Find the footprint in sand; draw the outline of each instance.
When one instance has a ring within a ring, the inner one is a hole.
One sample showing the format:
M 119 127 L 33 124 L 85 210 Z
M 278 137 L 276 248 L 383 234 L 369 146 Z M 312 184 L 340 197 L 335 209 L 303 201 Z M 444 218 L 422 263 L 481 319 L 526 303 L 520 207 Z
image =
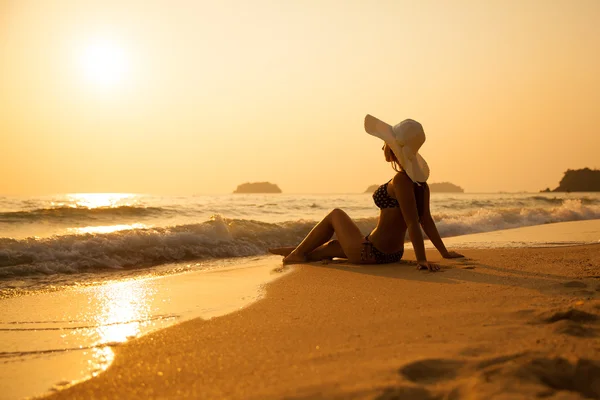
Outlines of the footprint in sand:
M 595 324 L 600 321 L 600 317 L 595 314 L 574 308 L 570 308 L 565 311 L 545 311 L 538 314 L 535 318 L 530 321 L 531 324 L 539 324 L 552 325 L 555 333 L 568 335 L 583 338 L 589 338 L 598 336 L 597 330 L 588 324 Z
M 561 398 L 571 398 L 570 396 L 589 398 L 600 398 L 600 386 L 597 379 L 600 374 L 600 361 L 581 358 L 572 360 L 537 352 L 522 352 L 493 358 L 464 360 L 452 359 L 428 359 L 412 362 L 400 368 L 398 372 L 402 377 L 417 386 L 400 386 L 387 388 L 378 399 L 457 399 L 493 397 L 501 393 L 507 398 L 529 398 L 557 396 Z
M 589 322 L 595 322 L 600 320 L 600 317 L 596 315 L 579 309 L 574 308 L 570 308 L 565 311 L 558 311 L 554 310 L 541 312 L 531 323 L 546 324 L 550 324 L 558 321 L 565 320 L 584 323 Z

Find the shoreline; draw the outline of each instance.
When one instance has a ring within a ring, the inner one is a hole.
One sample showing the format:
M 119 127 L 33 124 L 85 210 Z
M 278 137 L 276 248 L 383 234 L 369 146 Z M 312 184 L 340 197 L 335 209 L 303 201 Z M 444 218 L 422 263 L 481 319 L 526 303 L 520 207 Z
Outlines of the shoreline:
M 528 226 L 471 234 L 447 237 L 443 238 L 445 244 L 449 247 L 482 249 L 489 248 L 511 248 L 534 247 L 554 247 L 583 245 L 600 243 L 600 219 L 559 222 Z M 428 248 L 434 248 L 427 240 Z
M 115 348 L 130 340 L 190 319 L 201 318 L 205 320 L 239 310 L 263 297 L 265 284 L 284 275 L 283 271 L 276 271 L 278 256 L 264 256 L 242 259 L 234 266 L 186 272 L 164 276 L 134 278 L 110 281 L 97 285 L 12 297 L 0 300 L 1 311 L 0 326 L 0 356 L 3 362 L 0 385 L 3 389 L 0 399 L 17 399 L 45 395 L 57 389 L 85 381 L 101 373 L 113 362 Z
M 339 262 L 303 264 L 294 267 L 294 272 L 268 284 L 264 298 L 239 311 L 209 320 L 193 319 L 143 336 L 117 346 L 114 362 L 106 371 L 91 379 L 51 395 L 46 398 L 138 398 L 161 397 L 192 398 L 374 398 L 385 395 L 400 398 L 436 399 L 445 396 L 481 398 L 510 393 L 515 398 L 528 398 L 544 392 L 546 396 L 600 396 L 600 387 L 589 377 L 600 372 L 600 346 L 595 344 L 600 331 L 600 244 L 572 247 L 465 250 L 466 259 L 440 260 L 438 254 L 428 249 L 428 257 L 442 266 L 441 273 L 418 272 L 410 261 L 385 266 L 355 266 Z M 578 379 L 567 371 L 583 371 Z M 412 251 L 407 251 L 408 260 L 415 260 Z

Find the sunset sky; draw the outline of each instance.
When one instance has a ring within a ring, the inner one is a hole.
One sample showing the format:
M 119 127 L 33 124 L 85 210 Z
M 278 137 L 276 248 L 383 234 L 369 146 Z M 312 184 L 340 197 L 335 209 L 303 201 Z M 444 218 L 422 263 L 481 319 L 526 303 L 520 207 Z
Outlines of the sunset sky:
M 367 112 L 392 124 L 409 117 L 422 122 L 428 138 L 421 152 L 431 167 L 430 182 L 451 181 L 470 192 L 533 191 L 556 187 L 565 169 L 600 166 L 600 0 L 462 0 L 378 1 L 326 0 L 118 1 L 0 0 L 0 195 L 29 195 L 71 192 L 133 192 L 179 194 L 231 193 L 239 183 L 258 181 L 276 182 L 285 193 L 351 193 L 392 178 L 393 171 L 383 158 L 380 141 L 363 131 L 363 118 Z

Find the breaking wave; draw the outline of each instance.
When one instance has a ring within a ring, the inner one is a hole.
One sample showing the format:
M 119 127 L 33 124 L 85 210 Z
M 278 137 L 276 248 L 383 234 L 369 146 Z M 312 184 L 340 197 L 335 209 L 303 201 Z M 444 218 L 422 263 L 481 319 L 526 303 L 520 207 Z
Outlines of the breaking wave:
M 0 212 L 0 222 L 5 223 L 21 223 L 47 221 L 56 222 L 70 222 L 90 220 L 101 218 L 132 218 L 149 217 L 174 213 L 175 211 L 160 207 L 118 206 L 120 207 L 98 207 L 94 208 L 80 207 L 60 207 L 46 208 L 24 211 Z
M 270 223 L 244 219 L 226 219 L 216 215 L 208 221 L 197 224 L 187 224 L 158 228 L 143 228 L 104 233 L 71 234 L 46 238 L 11 239 L 7 238 L 0 239 L 0 279 L 20 276 L 64 274 L 131 268 L 140 268 L 179 261 L 239 257 L 265 254 L 269 247 L 288 246 L 298 244 L 314 225 L 315 221 L 301 220 L 278 223 Z M 435 214 L 434 218 L 441 236 L 446 237 L 557 222 L 593 219 L 600 219 L 600 205 L 583 205 L 581 199 L 563 201 L 560 206 L 551 208 L 482 208 L 458 214 Z M 362 232 L 366 234 L 376 225 L 376 217 L 356 220 Z M 121 208 L 121 212 L 129 212 L 127 208 Z

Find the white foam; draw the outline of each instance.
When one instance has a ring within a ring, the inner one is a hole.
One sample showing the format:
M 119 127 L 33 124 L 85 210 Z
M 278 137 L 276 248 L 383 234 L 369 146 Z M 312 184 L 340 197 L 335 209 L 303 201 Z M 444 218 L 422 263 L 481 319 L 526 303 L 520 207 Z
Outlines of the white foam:
M 584 205 L 581 199 L 567 199 L 559 206 L 547 208 L 543 207 L 499 208 L 491 207 L 474 209 L 464 213 L 442 214 L 434 215 L 438 229 L 442 237 L 494 231 L 521 227 L 560 222 L 596 219 L 600 219 L 600 205 Z
M 369 196 L 290 196 L 284 197 L 228 197 L 220 207 L 230 207 L 223 216 L 217 215 L 203 222 L 168 225 L 164 219 L 158 225 L 137 223 L 122 224 L 115 221 L 109 225 L 62 228 L 62 233 L 45 237 L 25 238 L 0 238 L 0 290 L 26 286 L 33 288 L 39 285 L 36 280 L 41 276 L 50 276 L 49 280 L 39 280 L 42 285 L 56 283 L 50 281 L 56 277 L 68 282 L 72 273 L 106 273 L 110 270 L 125 270 L 133 268 L 146 268 L 168 263 L 248 256 L 265 254 L 267 248 L 295 245 L 301 241 L 319 219 L 326 215 L 329 205 L 348 206 L 347 210 L 365 236 L 376 226 L 378 212 Z M 574 198 L 566 194 L 557 197 L 522 195 L 460 195 L 440 197 L 432 194 L 432 212 L 441 236 L 447 237 L 559 222 L 600 219 L 600 201 L 597 194 L 578 195 Z M 264 217 L 276 214 L 287 220 L 277 222 L 242 218 L 230 218 L 237 213 Z M 174 207 L 155 201 L 157 208 L 174 213 Z M 193 207 L 187 203 L 179 207 L 180 214 L 187 215 Z M 208 205 L 200 202 L 195 205 L 205 211 Z M 221 199 L 213 196 L 211 202 Z
M 544 247 L 589 244 L 600 243 L 600 219 L 594 220 L 567 222 L 555 223 L 495 231 L 490 232 L 452 237 L 443 239 L 445 246 L 455 248 L 488 248 L 533 247 Z M 427 240 L 426 247 L 430 248 L 434 246 Z

